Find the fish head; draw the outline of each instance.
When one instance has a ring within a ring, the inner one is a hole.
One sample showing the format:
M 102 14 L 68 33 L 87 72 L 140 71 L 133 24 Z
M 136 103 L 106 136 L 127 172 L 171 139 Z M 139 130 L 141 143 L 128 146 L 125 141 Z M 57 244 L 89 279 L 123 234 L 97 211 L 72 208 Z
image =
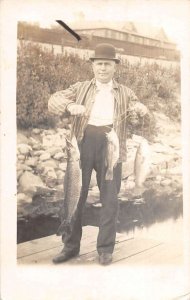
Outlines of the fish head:
M 70 140 L 66 138 L 66 147 L 67 155 L 70 160 L 79 160 L 80 158 L 80 153 L 78 148 L 78 144 L 77 143 L 76 138 L 72 138 L 72 140 Z
M 117 143 L 118 138 L 116 133 L 114 129 L 113 128 L 110 132 L 106 133 L 106 137 L 108 142 L 113 144 Z

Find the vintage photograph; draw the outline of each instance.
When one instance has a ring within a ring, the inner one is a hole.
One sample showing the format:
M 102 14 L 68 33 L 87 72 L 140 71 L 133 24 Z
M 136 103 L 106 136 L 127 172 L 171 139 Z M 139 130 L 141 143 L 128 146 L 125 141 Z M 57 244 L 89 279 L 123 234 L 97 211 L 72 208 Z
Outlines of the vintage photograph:
M 68 261 L 72 264 L 90 263 L 111 264 L 123 263 L 128 264 L 182 263 L 182 212 L 183 208 L 182 189 L 180 126 L 181 117 L 180 86 L 180 52 L 175 42 L 170 39 L 164 29 L 145 24 L 125 21 L 117 24 L 110 22 L 85 22 L 84 14 L 79 14 L 80 22 L 72 24 L 68 27 L 78 34 L 80 41 L 67 28 L 64 23 L 55 21 L 49 28 L 42 28 L 39 23 L 18 22 L 17 83 L 17 142 L 18 218 L 17 223 L 18 263 L 60 263 Z M 35 247 L 32 246 L 32 240 L 36 240 Z
M 119 268 L 126 270 L 164 268 L 182 268 L 184 263 L 184 214 L 182 161 L 183 157 L 182 136 L 181 64 L 182 54 L 182 38 L 178 36 L 183 27 L 181 16 L 174 4 L 174 17 L 162 18 L 160 14 L 165 12 L 165 5 L 158 5 L 159 17 L 155 10 L 151 11 L 152 18 L 139 18 L 129 4 L 127 13 L 127 3 L 120 1 L 120 9 L 114 1 L 102 1 L 103 8 L 98 12 L 98 4 L 93 4 L 94 16 L 88 4 L 82 7 L 69 5 L 68 18 L 60 14 L 58 18 L 39 18 L 34 14 L 16 20 L 16 155 L 16 263 L 18 268 L 38 271 L 43 268 L 60 271 L 66 267 L 68 272 L 74 268 L 94 268 L 100 271 L 112 273 Z M 178 299 L 174 291 L 161 289 L 157 298 L 140 293 L 124 297 L 127 292 L 124 288 L 122 299 Z M 94 291 L 79 299 L 103 299 Z M 73 290 L 67 299 L 77 299 Z M 186 289 L 184 293 L 182 299 L 188 299 L 189 294 Z M 38 299 L 49 300 L 49 296 L 45 295 Z

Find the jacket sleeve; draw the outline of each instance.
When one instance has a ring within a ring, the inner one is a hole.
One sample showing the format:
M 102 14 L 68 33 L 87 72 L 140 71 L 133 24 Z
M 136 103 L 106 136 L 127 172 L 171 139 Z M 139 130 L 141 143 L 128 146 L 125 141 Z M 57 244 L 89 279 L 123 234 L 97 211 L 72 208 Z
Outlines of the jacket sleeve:
M 48 102 L 48 108 L 49 112 L 50 112 L 57 115 L 63 115 L 66 111 L 67 113 L 67 106 L 72 103 L 76 102 L 77 92 L 80 85 L 80 82 L 70 86 L 68 89 L 59 91 L 51 95 L 51 96 Z

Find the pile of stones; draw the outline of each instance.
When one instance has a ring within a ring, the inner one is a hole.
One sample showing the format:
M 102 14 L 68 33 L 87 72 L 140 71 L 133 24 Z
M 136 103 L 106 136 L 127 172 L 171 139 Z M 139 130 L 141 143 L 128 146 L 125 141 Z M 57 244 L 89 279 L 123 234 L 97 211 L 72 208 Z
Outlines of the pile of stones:
M 23 204 L 32 204 L 34 196 L 45 195 L 53 191 L 58 191 L 63 194 L 63 185 L 67 162 L 66 143 L 65 139 L 70 133 L 69 128 L 45 129 L 34 128 L 29 131 L 18 131 L 17 138 L 17 195 L 18 207 L 22 207 Z M 163 191 L 164 189 L 170 192 L 177 188 L 181 188 L 182 184 L 181 159 L 180 131 L 175 128 L 169 128 L 165 128 L 169 136 L 164 132 L 159 133 L 154 142 L 150 144 L 150 154 L 151 168 L 144 186 L 149 189 L 152 188 Z M 134 167 L 134 162 L 137 149 L 143 138 L 135 135 L 131 139 L 127 140 L 128 157 L 127 162 L 123 163 L 122 172 L 121 197 L 124 201 L 133 193 L 135 184 Z M 88 200 L 91 203 L 96 202 L 99 196 L 95 172 L 93 172 L 90 184 L 90 188 Z M 167 120 L 162 121 L 160 128 L 166 127 Z M 159 115 L 159 120 L 162 118 Z

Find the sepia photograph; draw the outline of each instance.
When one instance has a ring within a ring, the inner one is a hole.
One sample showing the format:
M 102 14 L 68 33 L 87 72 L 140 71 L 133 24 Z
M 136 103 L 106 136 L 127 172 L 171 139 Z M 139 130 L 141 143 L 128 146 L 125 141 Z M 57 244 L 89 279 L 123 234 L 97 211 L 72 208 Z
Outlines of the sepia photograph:
M 15 298 L 2 297 L 2 299 L 22 300 L 77 299 L 91 300 L 112 299 L 142 300 L 153 299 L 163 300 L 190 299 L 190 289 L 186 282 L 187 276 L 182 274 L 189 260 L 185 258 L 189 249 L 185 245 L 187 229 L 184 216 L 189 208 L 183 198 L 188 189 L 184 159 L 184 120 L 184 90 L 183 73 L 185 53 L 184 44 L 186 33 L 188 1 L 141 1 L 101 1 L 82 1 L 76 2 L 56 1 L 57 6 L 54 10 L 52 1 L 47 1 L 46 12 L 42 13 L 43 4 L 38 8 L 36 1 L 24 6 L 15 21 L 15 79 L 13 112 L 15 125 L 12 142 L 16 141 L 12 153 L 15 170 L 13 188 L 15 197 L 13 209 L 13 233 L 16 280 L 14 284 Z M 8 285 L 5 275 L 4 286 Z M 2 236 L 7 233 L 2 230 Z

